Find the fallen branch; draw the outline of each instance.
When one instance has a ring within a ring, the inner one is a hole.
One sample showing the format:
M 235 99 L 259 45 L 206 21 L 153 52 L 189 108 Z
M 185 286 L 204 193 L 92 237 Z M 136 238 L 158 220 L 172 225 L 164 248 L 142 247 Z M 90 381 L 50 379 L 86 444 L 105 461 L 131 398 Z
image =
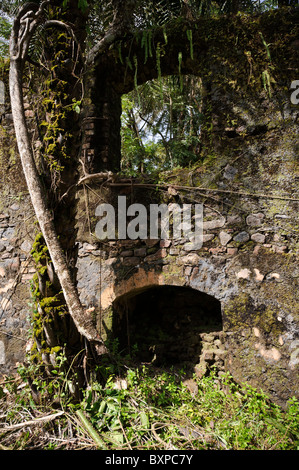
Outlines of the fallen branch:
M 135 182 L 130 183 L 112 182 L 106 182 L 110 186 L 122 186 L 149 187 L 171 187 L 177 190 L 200 191 L 212 192 L 221 193 L 234 194 L 243 196 L 247 197 L 264 198 L 286 200 L 298 202 L 299 199 L 283 196 L 279 196 L 268 194 L 262 194 L 256 193 L 256 194 L 239 191 L 225 190 L 211 188 L 201 187 L 183 186 L 170 184 L 166 184 L 160 183 L 161 184 L 139 183 L 133 183 Z
M 0 445 L 0 450 L 4 450 L 2 451 L 9 450 L 13 450 L 9 447 L 7 447 L 1 444 Z
M 211 192 L 223 193 L 241 195 L 241 196 L 250 197 L 264 198 L 277 199 L 295 201 L 299 202 L 299 199 L 292 198 L 284 196 L 278 196 L 269 194 L 249 193 L 241 191 L 223 190 L 210 188 L 200 187 L 182 186 L 176 185 L 168 185 L 171 186 L 175 189 L 188 190 L 195 190 Z
M 97 432 L 84 414 L 82 410 L 78 410 L 75 412 L 84 428 L 92 439 L 93 439 L 99 449 L 106 450 L 107 450 L 107 448 L 103 440 L 102 440 Z
M 19 423 L 12 425 L 7 426 L 3 428 L 0 428 L 0 433 L 4 433 L 9 431 L 13 431 L 19 429 L 20 429 L 26 426 L 30 426 L 37 425 L 42 423 L 51 421 L 55 419 L 64 414 L 64 411 L 61 411 L 54 414 L 49 415 L 39 418 L 25 422 Z
M 151 427 L 151 431 L 156 440 L 161 444 L 162 444 L 164 449 L 169 450 L 177 450 L 175 446 L 173 446 L 171 442 L 166 442 L 160 438 L 156 431 L 157 431 L 157 426 L 161 426 L 159 427 L 162 428 L 167 427 L 167 424 L 159 422 L 155 422 L 157 423 L 153 423 Z
M 87 174 L 82 177 L 78 182 L 77 185 L 81 185 L 82 183 L 86 183 L 87 181 L 94 180 L 103 181 L 112 177 L 112 172 L 102 172 L 98 173 L 92 174 Z
M 281 196 L 269 194 L 259 193 L 250 193 L 242 191 L 237 191 L 212 188 L 208 188 L 200 186 L 196 187 L 192 186 L 185 186 L 177 185 L 169 183 L 144 183 L 136 182 L 132 181 L 128 182 L 128 178 L 116 180 L 117 177 L 110 172 L 101 172 L 103 173 L 88 174 L 83 177 L 79 180 L 78 185 L 84 183 L 88 180 L 89 181 L 103 181 L 107 180 L 106 184 L 111 187 L 122 187 L 127 186 L 149 188 L 172 188 L 176 190 L 201 191 L 219 193 L 230 194 L 234 194 L 246 197 L 263 198 L 283 200 L 286 200 L 295 202 L 299 202 L 299 199 L 286 196 Z

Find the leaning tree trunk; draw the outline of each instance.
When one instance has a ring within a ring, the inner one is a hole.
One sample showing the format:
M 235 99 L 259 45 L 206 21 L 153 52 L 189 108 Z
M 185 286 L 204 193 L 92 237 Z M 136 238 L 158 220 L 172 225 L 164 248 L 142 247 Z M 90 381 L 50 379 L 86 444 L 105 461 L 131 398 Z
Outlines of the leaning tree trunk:
M 75 194 L 73 188 L 76 183 L 76 165 L 74 155 L 69 156 L 68 162 L 59 176 L 57 184 L 53 191 L 53 180 L 48 187 L 46 176 L 43 183 L 38 172 L 28 132 L 23 103 L 23 73 L 29 44 L 37 27 L 41 24 L 49 28 L 56 27 L 65 28 L 65 33 L 74 34 L 70 29 L 55 19 L 45 20 L 45 8 L 50 2 L 43 2 L 39 9 L 31 3 L 26 5 L 21 9 L 14 22 L 10 45 L 10 94 L 12 111 L 18 148 L 27 185 L 42 235 L 35 246 L 40 269 L 39 280 L 38 304 L 42 314 L 55 316 L 61 310 L 64 324 L 69 313 L 71 319 L 65 327 L 66 333 L 73 321 L 79 335 L 87 340 L 99 354 L 104 351 L 103 343 L 97 332 L 89 312 L 85 311 L 81 303 L 76 286 L 74 272 L 75 256 L 75 239 L 73 209 L 75 202 Z M 56 352 L 57 342 L 54 338 L 63 332 L 54 329 L 50 327 L 50 321 L 44 322 L 46 341 L 50 347 L 50 352 Z M 66 155 L 62 158 L 58 157 L 55 161 L 57 172 L 57 165 L 65 163 Z M 45 250 L 38 250 L 38 246 L 44 240 L 47 247 L 48 257 Z M 44 278 L 47 270 L 47 284 L 51 292 L 46 292 Z M 72 89 L 75 79 L 67 84 Z M 59 82 L 59 77 L 56 77 L 56 86 Z M 42 251 L 44 255 L 44 260 L 40 257 Z M 64 145 L 64 154 L 68 146 Z M 51 166 L 48 159 L 47 166 Z

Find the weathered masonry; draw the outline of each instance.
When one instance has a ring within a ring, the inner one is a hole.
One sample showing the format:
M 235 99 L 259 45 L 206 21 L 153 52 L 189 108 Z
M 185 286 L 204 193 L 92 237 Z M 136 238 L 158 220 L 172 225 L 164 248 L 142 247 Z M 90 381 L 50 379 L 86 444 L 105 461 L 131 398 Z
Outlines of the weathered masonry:
M 100 333 L 108 339 L 117 337 L 124 353 L 136 351 L 141 361 L 156 364 L 175 364 L 188 363 L 200 377 L 215 363 L 219 370 L 229 370 L 237 380 L 260 386 L 278 402 L 283 403 L 298 392 L 299 341 L 298 336 L 298 203 L 296 199 L 297 138 L 297 110 L 286 109 L 287 117 L 282 121 L 287 131 L 282 135 L 272 128 L 270 123 L 260 139 L 253 137 L 244 154 L 231 160 L 225 152 L 214 170 L 216 187 L 228 192 L 204 195 L 204 242 L 201 250 L 189 251 L 187 240 L 117 240 L 101 243 L 89 234 L 85 201 L 83 195 L 79 204 L 78 221 L 79 233 L 78 286 L 83 303 L 90 308 L 94 308 Z M 0 373 L 10 373 L 23 358 L 27 340 L 30 294 L 30 279 L 33 274 L 30 251 L 34 238 L 33 226 L 35 219 L 21 174 L 13 143 L 14 139 L 8 116 L 6 128 L 2 129 L 2 143 L 10 145 L 10 151 L 1 155 L 0 274 L 1 316 L 0 337 Z M 193 187 L 191 192 L 182 193 L 182 198 L 198 197 L 196 188 L 206 185 L 207 172 L 199 170 L 192 175 Z M 133 186 L 128 198 L 147 204 L 148 190 L 135 190 Z M 187 170 L 181 170 L 172 175 L 172 184 L 183 183 L 187 186 L 190 176 Z M 102 189 L 107 199 L 115 197 L 116 189 Z M 240 180 L 243 185 L 243 194 L 233 194 Z M 91 193 L 90 198 L 90 216 L 95 206 Z
M 220 370 L 229 370 L 237 380 L 245 380 L 257 386 L 261 386 L 277 400 L 283 403 L 289 395 L 297 394 L 298 362 L 298 302 L 296 285 L 298 274 L 297 257 L 292 253 L 294 245 L 278 229 L 282 221 L 289 221 L 290 213 L 277 213 L 270 226 L 266 206 L 254 208 L 253 202 L 246 200 L 252 210 L 241 214 L 236 210 L 219 218 L 217 213 L 206 207 L 206 217 L 203 249 L 196 252 L 185 251 L 187 244 L 174 240 L 122 241 L 112 241 L 105 246 L 83 241 L 79 255 L 79 287 L 84 304 L 95 308 L 100 334 L 109 339 L 118 338 L 120 350 L 125 354 L 134 352 L 143 363 L 180 365 L 187 364 L 200 376 L 206 373 L 213 364 Z
M 134 186 L 134 181 L 128 186 L 89 183 L 86 187 L 80 187 L 77 224 L 79 230 L 78 287 L 82 301 L 86 307 L 93 310 L 100 334 L 108 340 L 118 339 L 122 354 L 135 353 L 141 362 L 172 365 L 185 364 L 201 378 L 214 364 L 219 371 L 229 370 L 237 381 L 246 381 L 261 388 L 277 402 L 284 404 L 289 397 L 298 395 L 299 336 L 298 277 L 298 124 L 299 108 L 290 101 L 290 83 L 298 76 L 292 76 L 288 66 L 297 71 L 293 43 L 280 45 L 278 30 L 272 60 L 288 56 L 281 65 L 282 74 L 275 90 L 264 89 L 254 94 L 232 86 L 225 88 L 221 78 L 228 74 L 223 57 L 206 72 L 211 81 L 207 85 L 208 101 L 206 106 L 213 132 L 205 137 L 210 146 L 204 158 L 194 168 L 179 169 L 159 177 L 166 185 L 159 191 Z M 33 274 L 30 251 L 36 233 L 35 218 L 28 196 L 16 150 L 10 112 L 7 107 L 0 128 L 0 305 L 0 373 L 10 373 L 23 360 L 28 337 L 30 309 L 30 280 Z M 94 237 L 95 210 L 100 200 L 114 203 L 118 194 L 126 194 L 129 203 L 136 202 L 147 206 L 156 198 L 164 202 L 198 202 L 204 205 L 204 243 L 200 249 L 191 250 L 187 240 L 108 240 L 102 243 Z M 90 172 L 102 171 L 107 163 L 113 171 L 118 167 L 120 100 L 123 90 L 96 85 L 95 106 L 87 107 L 83 123 L 85 134 L 84 153 L 86 168 Z M 237 65 L 239 55 L 245 62 L 245 84 L 251 76 L 250 61 L 242 49 L 234 59 Z M 34 128 L 34 113 L 26 103 L 26 114 L 30 125 Z M 116 67 L 105 79 L 113 81 L 119 71 Z M 185 73 L 191 60 L 186 60 Z

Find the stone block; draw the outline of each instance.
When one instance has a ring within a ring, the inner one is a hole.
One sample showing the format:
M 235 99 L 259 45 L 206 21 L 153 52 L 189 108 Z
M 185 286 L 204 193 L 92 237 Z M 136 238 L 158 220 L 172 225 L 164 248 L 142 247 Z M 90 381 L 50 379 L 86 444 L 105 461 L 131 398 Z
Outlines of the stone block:
M 246 220 L 247 225 L 252 226 L 258 226 L 262 225 L 263 220 L 264 216 L 264 214 L 260 213 L 256 213 L 258 214 L 252 214 L 247 217 Z
M 191 253 L 189 254 L 178 258 L 177 263 L 177 264 L 182 265 L 198 266 L 200 260 L 199 256 L 195 253 Z
M 242 221 L 241 217 L 238 215 L 232 215 L 227 217 L 227 225 L 235 225 L 241 223 Z
M 206 374 L 207 370 L 207 364 L 204 362 L 200 362 L 200 363 L 195 365 L 194 370 L 195 375 L 199 378 L 201 378 Z
M 125 250 L 121 252 L 120 255 L 122 257 L 129 257 L 133 256 L 134 253 L 133 250 Z
M 217 228 L 223 227 L 226 221 L 225 217 L 220 218 L 222 219 L 215 219 L 208 221 L 204 221 L 203 224 L 203 230 L 211 230 Z
M 192 271 L 192 274 L 190 280 L 193 281 L 197 277 L 199 273 L 199 269 L 198 267 L 194 267 Z
M 146 255 L 147 251 L 148 250 L 144 247 L 140 247 L 142 248 L 136 248 L 134 251 L 134 256 L 138 256 L 142 257 Z
M 223 360 L 224 360 L 225 357 L 228 353 L 229 352 L 223 349 L 218 349 L 220 350 L 215 351 L 215 359 L 216 361 Z
M 202 356 L 205 361 L 212 361 L 214 358 L 214 352 L 211 350 L 205 350 L 207 351 L 203 351 Z
M 215 234 L 203 234 L 203 243 L 213 240 L 215 238 Z
M 254 268 L 255 276 L 255 280 L 259 282 L 263 281 L 264 277 L 264 275 L 260 273 L 260 271 L 256 268 Z
M 251 235 L 251 239 L 257 243 L 263 243 L 265 242 L 265 238 L 266 238 L 264 234 L 259 233 L 255 233 Z
M 32 243 L 27 240 L 24 240 L 20 247 L 20 249 L 26 253 L 29 253 L 30 252 L 32 247 Z
M 30 110 L 26 110 L 25 113 L 26 118 L 34 118 L 34 111 Z
M 159 242 L 159 240 L 157 239 L 146 239 L 145 242 L 146 246 L 150 248 L 151 248 L 158 244 Z
M 17 203 L 12 204 L 9 208 L 9 209 L 13 211 L 18 211 L 20 209 L 20 205 Z
M 140 261 L 140 258 L 136 257 L 133 256 L 133 257 L 124 258 L 123 262 L 121 263 L 125 266 L 138 266 Z
M 283 246 L 272 245 L 272 250 L 276 253 L 283 253 L 287 251 L 287 246 L 283 245 Z
M 235 176 L 238 172 L 239 171 L 235 168 L 228 164 L 225 168 L 223 175 L 224 178 L 229 180 L 233 180 Z
M 235 256 L 238 252 L 238 248 L 233 247 L 229 247 L 228 249 L 227 247 L 227 254 L 230 256 Z
M 185 268 L 185 272 L 184 272 L 186 276 L 190 276 L 192 271 L 192 267 L 190 266 L 189 266 Z
M 256 245 L 254 248 L 253 253 L 253 255 L 258 255 L 258 253 L 260 250 L 261 246 L 260 245 Z
M 249 232 L 243 231 L 241 232 L 240 232 L 233 238 L 235 242 L 243 243 L 249 241 L 250 237 L 248 233 Z
M 213 255 L 218 255 L 219 253 L 223 253 L 225 249 L 222 247 L 213 247 L 209 249 L 209 252 Z
M 159 249 L 156 253 L 149 255 L 145 258 L 145 261 L 149 263 L 155 261 L 159 260 L 166 257 L 167 256 L 167 252 L 165 248 L 161 248 L 163 249 Z
M 240 279 L 249 279 L 249 278 L 251 274 L 251 271 L 247 268 L 243 268 L 245 269 L 242 269 L 238 272 L 236 274 L 237 278 Z
M 34 274 L 32 272 L 31 274 L 29 273 L 27 274 L 23 274 L 22 277 L 22 282 L 24 282 L 28 281 L 32 279 Z
M 160 247 L 163 248 L 168 248 L 171 244 L 171 240 L 168 240 L 164 239 L 160 241 Z
M 228 245 L 227 244 L 232 238 L 231 234 L 228 233 L 224 231 L 221 231 L 219 235 L 220 242 L 222 246 Z

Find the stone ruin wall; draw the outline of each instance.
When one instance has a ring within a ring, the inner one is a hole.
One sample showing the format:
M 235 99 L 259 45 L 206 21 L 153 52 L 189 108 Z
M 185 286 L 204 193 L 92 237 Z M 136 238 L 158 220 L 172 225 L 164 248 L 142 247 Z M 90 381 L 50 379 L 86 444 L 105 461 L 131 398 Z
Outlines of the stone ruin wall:
M 201 250 L 189 251 L 187 240 L 137 241 L 113 241 L 101 244 L 81 231 L 78 278 L 82 301 L 94 309 L 101 333 L 106 334 L 112 329 L 120 298 L 130 302 L 130 298 L 157 286 L 186 286 L 220 301 L 223 331 L 199 335 L 203 348 L 193 369 L 200 377 L 214 361 L 221 370 L 230 371 L 237 381 L 245 381 L 262 388 L 277 402 L 284 403 L 292 395 L 298 396 L 298 375 L 299 353 L 298 322 L 299 318 L 298 283 L 298 106 L 290 106 L 289 95 L 278 94 L 269 102 L 265 95 L 255 98 L 251 107 L 240 97 L 223 97 L 217 86 L 212 93 L 213 107 L 224 114 L 233 99 L 236 125 L 229 127 L 219 120 L 213 136 L 217 157 L 191 171 L 187 169 L 164 175 L 169 185 L 173 184 L 193 186 L 195 190 L 179 194 L 182 202 L 199 201 L 204 204 L 204 242 Z M 152 201 L 146 190 L 142 194 L 133 189 L 127 201 L 142 203 L 146 206 Z M 116 196 L 104 190 L 100 195 L 102 202 Z M 200 187 L 212 187 L 217 191 L 201 194 Z M 163 202 L 176 202 L 169 194 Z M 96 197 L 91 213 L 99 202 Z M 117 188 L 121 192 L 126 193 L 126 188 Z M 82 201 L 82 214 L 85 207 Z
M 299 353 L 298 329 L 297 304 L 295 287 L 298 274 L 296 259 L 289 259 L 286 266 L 284 262 L 288 252 L 288 242 L 269 229 L 269 222 L 261 211 L 241 217 L 237 214 L 219 218 L 213 212 L 214 218 L 205 223 L 204 244 L 200 251 L 187 251 L 180 240 L 110 242 L 106 250 L 93 243 L 83 242 L 79 251 L 78 278 L 82 301 L 88 306 L 95 308 L 99 322 L 99 328 L 104 335 L 112 327 L 113 303 L 124 296 L 129 297 L 154 286 L 187 286 L 216 298 L 221 302 L 223 330 L 201 334 L 202 351 L 193 370 L 200 376 L 205 373 L 208 365 L 215 362 L 219 370 L 230 371 L 237 380 L 249 382 L 256 386 L 262 385 L 265 390 L 280 401 L 284 401 L 288 395 L 297 394 L 297 388 Z
M 101 243 L 91 237 L 86 226 L 85 202 L 83 196 L 79 205 L 79 232 L 78 285 L 83 304 L 94 309 L 100 332 L 106 334 L 112 328 L 113 303 L 124 296 L 129 297 L 155 286 L 168 286 L 189 287 L 217 299 L 221 303 L 222 331 L 201 334 L 202 350 L 194 369 L 199 376 L 204 373 L 210 363 L 216 362 L 220 370 L 230 371 L 237 381 L 247 381 L 255 386 L 260 386 L 276 401 L 283 404 L 292 395 L 298 396 L 299 341 L 298 336 L 298 202 L 268 198 L 242 197 L 231 194 L 216 200 L 204 198 L 204 242 L 201 250 L 189 251 L 183 240 L 150 241 L 130 240 Z M 30 281 L 34 272 L 30 252 L 36 230 L 34 214 L 24 182 L 15 146 L 11 115 L 7 112 L 1 123 L 0 289 L 0 374 L 15 373 L 17 365 L 24 357 L 30 324 Z M 277 139 L 277 126 L 267 128 L 265 133 L 249 145 L 244 155 L 235 162 L 225 153 L 215 164 L 214 172 L 218 175 L 214 182 L 218 189 L 228 189 L 240 182 L 250 194 L 282 191 L 295 200 L 296 177 L 298 153 L 296 114 L 290 113 L 288 125 Z M 199 172 L 196 184 L 200 186 L 210 182 Z M 228 139 L 227 147 L 231 149 L 232 141 Z M 27 108 L 27 118 L 32 118 Z

